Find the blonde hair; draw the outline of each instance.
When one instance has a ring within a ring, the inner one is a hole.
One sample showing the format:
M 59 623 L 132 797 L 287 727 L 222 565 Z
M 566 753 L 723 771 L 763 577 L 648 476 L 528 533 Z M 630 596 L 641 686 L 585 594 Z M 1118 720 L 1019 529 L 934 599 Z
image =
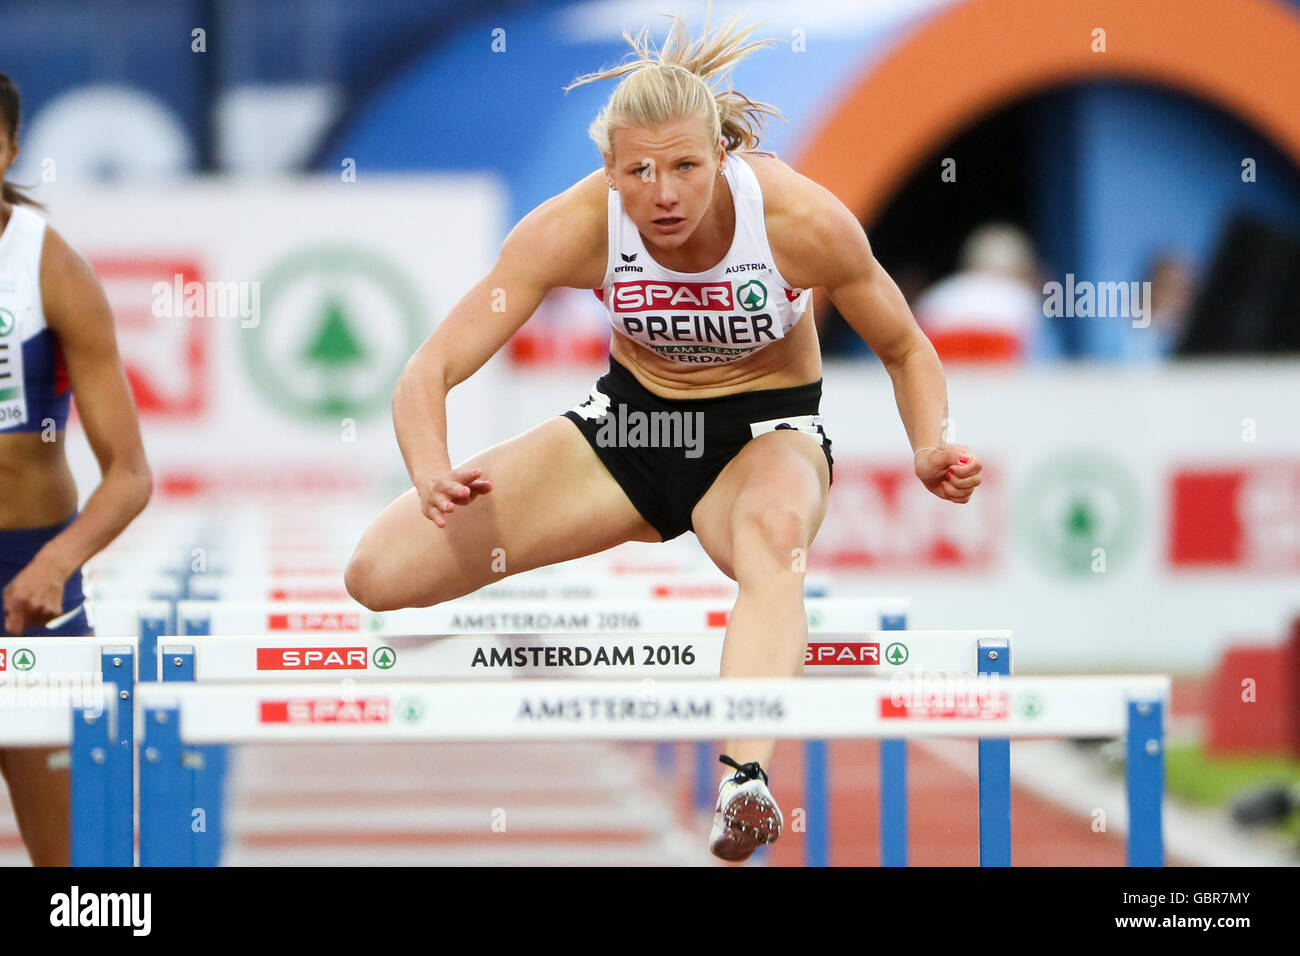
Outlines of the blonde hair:
M 589 135 L 607 161 L 613 156 L 612 136 L 616 130 L 631 127 L 650 127 L 695 115 L 704 117 L 710 128 L 712 144 L 724 139 L 727 152 L 757 148 L 764 114 L 784 119 L 778 110 L 769 104 L 754 101 L 730 87 L 716 91 L 713 86 L 753 51 L 781 41 L 774 38 L 744 42 L 759 24 L 739 29 L 739 14 L 727 22 L 711 37 L 707 20 L 703 36 L 692 42 L 684 20 L 680 15 L 669 15 L 672 23 L 667 40 L 658 51 L 650 45 L 647 28 L 634 37 L 624 31 L 623 36 L 632 46 L 635 59 L 607 69 L 578 77 L 565 91 L 584 84 L 624 76 L 589 128 Z

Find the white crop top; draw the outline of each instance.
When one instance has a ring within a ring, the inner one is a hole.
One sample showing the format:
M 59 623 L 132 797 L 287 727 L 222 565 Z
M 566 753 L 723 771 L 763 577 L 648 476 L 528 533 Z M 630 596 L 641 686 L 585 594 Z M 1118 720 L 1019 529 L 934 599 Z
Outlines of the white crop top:
M 812 290 L 792 288 L 777 271 L 766 232 L 762 192 L 754 172 L 738 153 L 730 153 L 722 171 L 731 190 L 735 207 L 735 233 L 729 252 L 713 269 L 697 273 L 681 273 L 662 266 L 649 255 L 638 229 L 624 211 L 618 190 L 611 190 L 608 199 L 608 263 L 602 287 L 593 291 L 605 305 L 615 331 L 670 360 L 691 364 L 719 364 L 737 361 L 784 337 L 805 312 Z

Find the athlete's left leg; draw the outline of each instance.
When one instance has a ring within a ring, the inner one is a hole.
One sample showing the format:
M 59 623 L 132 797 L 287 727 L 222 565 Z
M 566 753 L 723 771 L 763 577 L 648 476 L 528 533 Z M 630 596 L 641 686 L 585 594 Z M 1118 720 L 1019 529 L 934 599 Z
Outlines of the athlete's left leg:
M 808 629 L 803 600 L 804 557 L 825 516 L 830 475 L 825 453 L 814 439 L 796 430 L 782 429 L 752 438 L 726 466 L 691 514 L 694 530 L 706 552 L 720 569 L 739 584 L 739 593 L 727 625 L 721 667 L 721 677 L 791 677 L 801 675 Z M 775 740 L 728 740 L 725 752 L 741 764 L 756 761 L 768 768 Z
M 70 866 L 70 837 L 69 772 L 66 768 L 54 769 L 49 768 L 49 758 L 67 748 L 0 748 L 0 773 L 6 779 L 20 834 L 34 866 Z

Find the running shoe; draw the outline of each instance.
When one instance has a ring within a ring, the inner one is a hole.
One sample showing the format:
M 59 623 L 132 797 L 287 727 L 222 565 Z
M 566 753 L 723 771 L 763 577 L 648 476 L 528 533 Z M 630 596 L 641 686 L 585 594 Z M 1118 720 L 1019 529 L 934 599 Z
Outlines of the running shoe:
M 781 812 L 767 786 L 768 776 L 756 761 L 740 765 L 727 755 L 721 755 L 719 761 L 735 769 L 737 773 L 724 777 L 720 784 L 710 841 L 711 852 L 717 857 L 732 862 L 745 861 L 758 847 L 774 842 L 782 833 L 783 819 Z

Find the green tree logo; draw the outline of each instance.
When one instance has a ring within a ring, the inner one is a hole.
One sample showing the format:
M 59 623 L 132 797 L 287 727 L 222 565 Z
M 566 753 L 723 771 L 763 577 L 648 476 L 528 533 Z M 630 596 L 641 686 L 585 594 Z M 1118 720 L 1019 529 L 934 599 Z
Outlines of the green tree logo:
M 1125 464 L 1096 449 L 1080 448 L 1058 452 L 1030 472 L 1017 499 L 1020 534 L 1033 555 L 1035 566 L 1062 576 L 1103 580 L 1127 568 L 1142 524 L 1141 492 Z
M 904 664 L 909 658 L 909 652 L 907 646 L 899 642 L 895 642 L 888 645 L 885 651 L 885 660 L 889 663 L 896 666 Z
M 757 280 L 751 280 L 737 289 L 737 300 L 744 309 L 749 312 L 755 312 L 765 307 L 767 300 L 767 291 L 763 283 Z
M 13 665 L 17 670 L 24 671 L 29 671 L 34 668 L 36 661 L 36 656 L 31 650 L 24 648 L 19 648 L 13 654 L 11 660 Z
M 16 319 L 13 313 L 6 309 L 0 308 L 0 337 L 8 335 L 16 326 Z
M 430 324 L 421 296 L 400 266 L 369 248 L 344 245 L 324 245 L 305 248 L 274 264 L 261 279 L 261 320 L 257 327 L 239 330 L 242 352 L 253 382 L 273 404 L 299 417 L 334 422 L 343 417 L 361 418 L 388 410 L 394 382 L 411 353 L 418 348 Z
M 373 663 L 376 668 L 386 670 L 391 668 L 395 665 L 397 657 L 394 649 L 388 646 L 383 646 L 375 650 L 372 656 Z
M 397 709 L 398 716 L 404 721 L 408 723 L 413 723 L 417 722 L 422 718 L 424 711 L 421 701 L 417 698 L 408 697 L 399 702 Z

